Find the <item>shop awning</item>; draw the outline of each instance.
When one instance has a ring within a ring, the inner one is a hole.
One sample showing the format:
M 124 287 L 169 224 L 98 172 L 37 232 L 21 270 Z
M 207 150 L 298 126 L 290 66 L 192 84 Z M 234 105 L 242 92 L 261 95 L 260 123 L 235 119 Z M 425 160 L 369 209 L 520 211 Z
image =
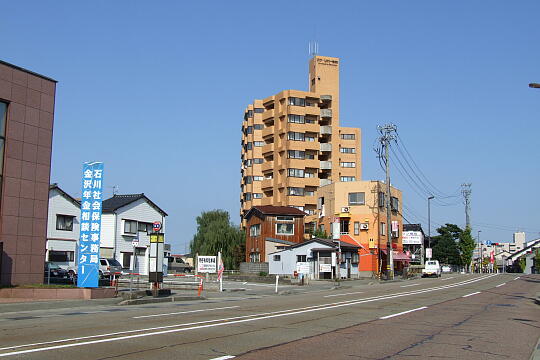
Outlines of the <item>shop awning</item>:
M 408 262 L 412 261 L 411 260 L 410 257 L 403 253 L 395 251 L 393 251 L 393 261 Z M 382 249 L 382 253 L 386 255 L 387 253 L 386 249 Z

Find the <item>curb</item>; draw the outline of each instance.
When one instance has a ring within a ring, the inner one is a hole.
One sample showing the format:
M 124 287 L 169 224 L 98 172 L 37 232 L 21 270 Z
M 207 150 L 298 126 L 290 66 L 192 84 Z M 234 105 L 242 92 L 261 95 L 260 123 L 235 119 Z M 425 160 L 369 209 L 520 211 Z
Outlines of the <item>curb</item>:
M 137 305 L 157 303 L 173 302 L 182 301 L 206 300 L 206 297 L 188 296 L 173 296 L 169 297 L 147 298 L 134 299 L 130 300 L 124 300 L 117 305 Z

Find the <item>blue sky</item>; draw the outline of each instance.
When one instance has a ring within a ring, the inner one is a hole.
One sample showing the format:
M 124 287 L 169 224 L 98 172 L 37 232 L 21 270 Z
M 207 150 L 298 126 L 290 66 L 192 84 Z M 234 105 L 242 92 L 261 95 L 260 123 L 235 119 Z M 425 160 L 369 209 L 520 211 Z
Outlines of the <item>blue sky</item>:
M 79 193 L 82 161 L 104 161 L 109 195 L 117 185 L 122 193 L 145 193 L 169 213 L 167 238 L 176 252 L 182 252 L 196 230 L 195 218 L 201 211 L 220 208 L 230 211 L 232 220 L 238 224 L 240 131 L 244 107 L 255 98 L 263 98 L 284 89 L 307 89 L 308 40 L 318 39 L 321 55 L 341 57 L 341 125 L 363 128 L 363 179 L 380 179 L 384 176 L 372 149 L 379 124 L 394 122 L 408 151 L 430 182 L 446 194 L 455 194 L 463 181 L 472 183 L 472 220 L 474 233 L 482 229 L 482 240 L 509 241 L 514 230 L 527 230 L 527 240 L 540 237 L 539 184 L 540 90 L 528 89 L 528 82 L 540 82 L 540 30 L 537 19 L 540 9 L 539 1 L 354 1 L 268 2 L 90 1 L 11 1 L 2 5 L 0 59 L 58 79 L 51 179 L 73 195 Z M 426 223 L 427 201 L 424 193 L 393 168 L 393 183 L 404 191 L 405 217 L 412 222 Z M 432 202 L 432 229 L 442 222 L 464 224 L 464 206 L 456 198 Z

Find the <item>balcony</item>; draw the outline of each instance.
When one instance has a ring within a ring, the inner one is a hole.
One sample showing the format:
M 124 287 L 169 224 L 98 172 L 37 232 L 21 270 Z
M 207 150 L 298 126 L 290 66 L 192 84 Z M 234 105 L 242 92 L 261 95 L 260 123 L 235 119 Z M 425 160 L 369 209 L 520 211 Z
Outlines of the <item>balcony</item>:
M 262 115 L 263 122 L 268 121 L 268 119 L 273 118 L 274 116 L 274 109 L 270 109 L 263 112 Z
M 264 192 L 266 190 L 271 190 L 273 187 L 273 179 L 265 179 L 261 181 L 261 188 Z
M 322 135 L 330 135 L 332 134 L 332 130 L 331 126 L 320 126 L 320 131 L 318 132 Z
M 290 168 L 304 169 L 309 168 L 313 168 L 317 169 L 319 165 L 319 161 L 315 159 L 288 159 L 287 163 L 287 167 Z
M 262 131 L 262 138 L 266 138 L 274 135 L 274 126 L 265 126 Z
M 286 133 L 288 131 L 306 133 L 306 132 L 317 133 L 319 130 L 319 125 L 314 123 L 313 124 L 307 123 L 302 124 L 296 123 L 287 123 L 286 129 L 284 129 Z
M 274 166 L 274 161 L 264 161 L 261 167 L 261 171 L 264 172 L 271 170 L 273 170 Z
M 290 187 L 307 187 L 305 186 L 318 187 L 319 185 L 319 179 L 315 177 L 311 178 L 289 177 L 287 177 L 287 186 Z
M 320 186 L 325 186 L 330 184 L 333 182 L 329 179 L 320 179 Z
M 332 100 L 332 95 L 321 95 L 320 97 L 321 101 L 326 102 L 327 102 Z
M 319 142 L 317 141 L 298 141 L 288 140 L 285 142 L 283 142 L 286 147 L 286 149 L 291 150 L 301 150 L 299 151 L 311 150 L 318 151 L 319 149 Z
M 320 143 L 320 151 L 323 152 L 331 152 L 332 150 L 332 144 L 330 143 Z
M 331 118 L 332 116 L 332 110 L 330 109 L 320 109 L 320 114 L 321 118 Z
M 274 149 L 274 143 L 268 143 L 270 144 L 265 144 L 262 148 L 262 154 L 264 155 L 269 153 L 273 153 Z
M 332 162 L 330 161 L 320 161 L 320 166 L 318 167 L 322 170 L 331 170 L 332 168 Z

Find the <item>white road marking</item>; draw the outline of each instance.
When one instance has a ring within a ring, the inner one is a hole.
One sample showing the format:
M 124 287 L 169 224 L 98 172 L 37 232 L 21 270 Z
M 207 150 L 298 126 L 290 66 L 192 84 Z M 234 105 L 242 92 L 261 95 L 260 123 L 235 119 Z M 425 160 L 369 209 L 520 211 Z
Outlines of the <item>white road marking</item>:
M 440 280 L 449 280 L 454 278 L 455 277 L 450 277 L 448 278 L 444 278 Z
M 421 284 L 416 283 L 414 284 L 412 284 L 400 286 L 400 287 L 405 288 L 403 287 L 408 287 L 420 285 Z
M 519 276 L 514 279 L 514 280 L 518 280 L 520 277 Z
M 341 307 L 408 296 L 466 285 L 496 276 L 498 274 L 492 274 L 481 277 L 453 284 L 406 292 L 372 297 L 364 299 L 344 301 L 333 303 L 317 305 L 301 308 L 241 316 L 188 323 L 117 332 L 73 338 L 63 339 L 51 341 L 5 347 L 0 350 L 12 350 L 18 348 L 51 344 L 71 341 L 84 340 L 92 338 L 107 337 L 103 339 L 38 348 L 8 352 L 0 354 L 0 357 L 10 356 L 73 347 L 138 338 L 192 330 L 256 321 L 279 317 L 295 315 L 309 312 L 326 310 Z M 109 336 L 127 334 L 137 332 L 145 332 L 140 334 L 128 335 L 112 338 Z M 192 327 L 178 328 L 181 326 L 190 326 Z M 148 332 L 152 330 L 160 330 L 162 331 Z
M 235 358 L 235 356 L 223 356 L 219 357 L 210 359 L 211 360 L 225 360 Z
M 363 292 L 353 292 L 349 293 L 337 294 L 328 295 L 324 296 L 325 298 L 330 297 L 343 296 L 356 294 L 365 293 Z
M 496 287 L 500 287 L 506 284 L 506 282 L 504 283 L 502 283 L 496 286 Z
M 384 317 L 380 317 L 380 319 L 386 319 L 394 317 L 405 314 L 420 310 L 427 309 L 427 307 L 425 306 L 406 311 L 394 314 L 385 316 Z
M 227 307 L 214 308 L 206 309 L 202 309 L 185 311 L 179 312 L 167 313 L 159 314 L 147 315 L 132 317 L 135 319 L 164 316 L 173 315 L 184 314 L 201 312 L 212 311 L 220 310 L 224 309 L 228 309 L 237 308 L 241 306 L 229 306 Z
M 464 298 L 475 295 L 480 293 L 480 291 L 476 291 L 478 292 L 475 292 L 462 296 Z

